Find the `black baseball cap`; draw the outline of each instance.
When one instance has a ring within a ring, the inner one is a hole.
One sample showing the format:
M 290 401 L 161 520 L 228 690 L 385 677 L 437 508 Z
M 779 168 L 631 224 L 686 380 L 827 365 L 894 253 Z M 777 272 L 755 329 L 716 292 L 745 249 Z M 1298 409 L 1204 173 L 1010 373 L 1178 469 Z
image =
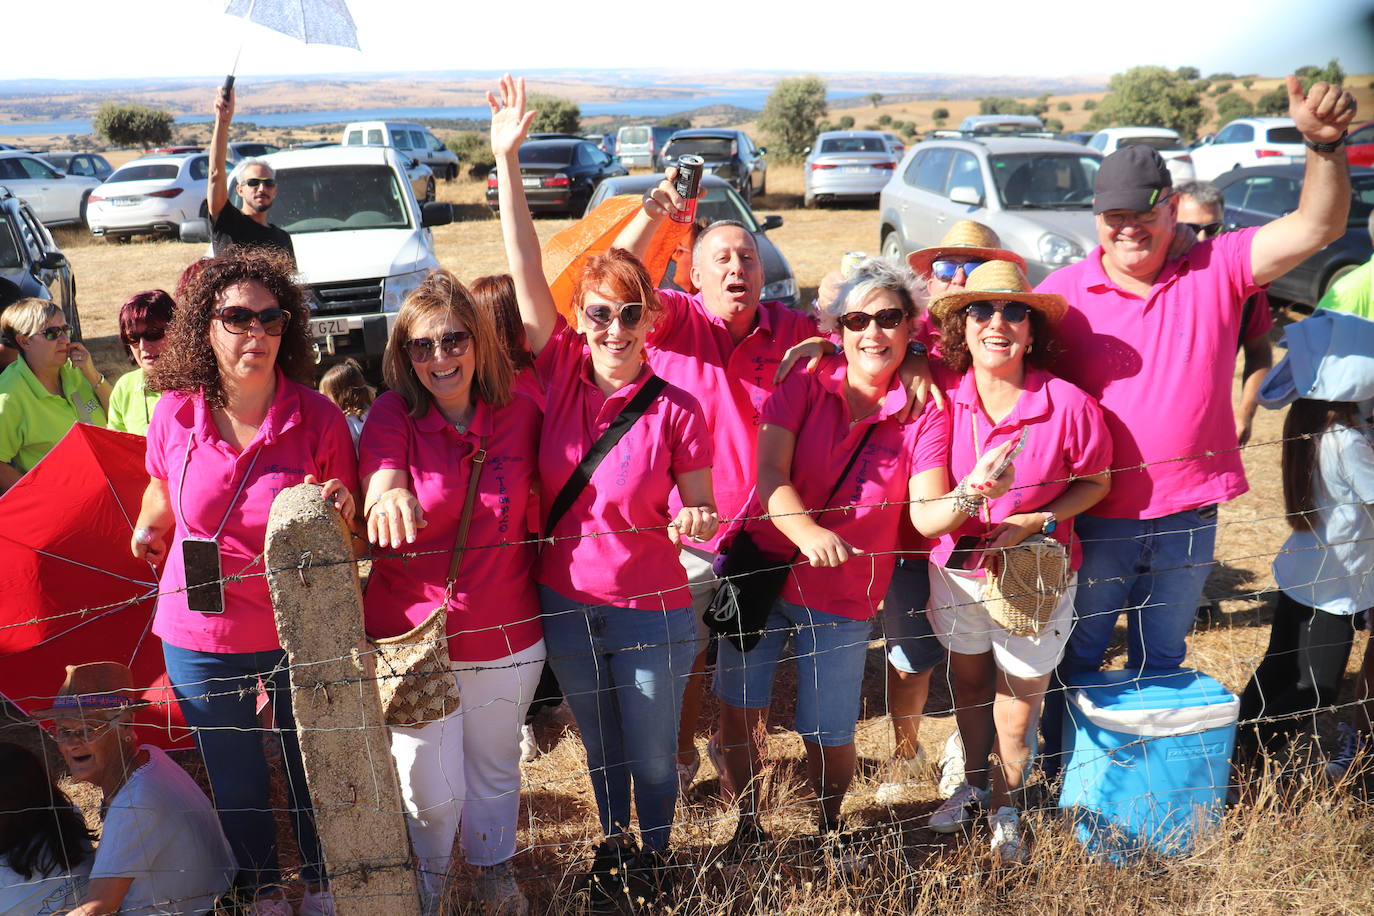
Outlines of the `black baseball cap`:
M 1139 144 L 1132 144 L 1119 149 L 1104 159 L 1097 173 L 1094 185 L 1093 212 L 1097 214 L 1112 210 L 1148 211 L 1167 197 L 1172 187 L 1172 178 L 1164 160 L 1155 149 Z

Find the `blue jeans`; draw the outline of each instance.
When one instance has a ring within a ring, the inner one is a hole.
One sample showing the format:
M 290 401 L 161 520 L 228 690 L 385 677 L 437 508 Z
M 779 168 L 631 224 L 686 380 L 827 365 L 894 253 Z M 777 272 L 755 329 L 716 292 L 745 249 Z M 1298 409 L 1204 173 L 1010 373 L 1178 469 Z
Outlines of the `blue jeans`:
M 721 701 L 737 708 L 766 709 L 771 703 L 771 691 L 777 667 L 790 636 L 797 677 L 797 694 L 794 730 L 805 740 L 824 747 L 840 747 L 852 742 L 861 705 L 862 682 L 872 619 L 858 620 L 837 616 L 778 599 L 767 619 L 761 640 L 747 653 L 741 653 L 725 638 L 719 641 L 713 690 Z
M 642 844 L 648 849 L 663 850 L 668 847 L 678 788 L 676 769 L 677 736 L 683 690 L 697 651 L 696 628 L 690 607 L 661 611 L 602 605 L 588 606 L 541 586 L 539 591 L 548 661 L 559 681 L 581 733 L 603 833 L 609 837 L 629 829 L 632 785 Z
M 289 676 L 282 650 L 251 653 L 211 653 L 180 648 L 163 642 L 166 667 L 184 717 L 194 731 L 195 740 L 205 764 L 220 822 L 240 868 L 238 886 L 253 892 L 282 882 L 276 847 L 276 823 L 270 800 L 270 773 L 264 753 L 263 734 L 256 711 L 258 677 L 269 691 L 285 764 L 293 828 L 300 848 L 302 877 L 311 886 L 324 883 L 323 856 L 314 821 L 292 709 Z
M 892 578 L 884 600 L 881 616 L 889 663 L 900 672 L 907 674 L 919 674 L 934 668 L 945 656 L 945 651 L 934 633 L 926 611 L 931 592 L 929 563 L 923 558 L 899 557 L 894 568 Z
M 1083 564 L 1079 572 L 1074 627 L 1046 704 L 1042 724 L 1047 772 L 1057 772 L 1062 741 L 1063 685 L 1071 682 L 1074 675 L 1101 669 L 1119 615 L 1127 614 L 1127 670 L 1166 669 L 1182 666 L 1187 654 L 1187 642 L 1215 552 L 1217 506 L 1206 506 L 1154 519 L 1141 520 L 1078 516 L 1074 527 L 1083 544 Z

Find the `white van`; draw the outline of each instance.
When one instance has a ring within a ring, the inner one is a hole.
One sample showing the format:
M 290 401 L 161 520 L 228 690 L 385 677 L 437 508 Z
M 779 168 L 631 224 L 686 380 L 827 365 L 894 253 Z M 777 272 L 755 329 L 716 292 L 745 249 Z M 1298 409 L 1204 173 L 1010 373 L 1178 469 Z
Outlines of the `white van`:
M 424 126 L 415 122 L 395 121 L 353 122 L 345 126 L 340 143 L 345 146 L 385 146 L 394 148 L 403 155 L 409 156 L 430 167 L 434 174 L 446 181 L 452 181 L 458 174 L 459 162 L 457 155 L 450 150 Z

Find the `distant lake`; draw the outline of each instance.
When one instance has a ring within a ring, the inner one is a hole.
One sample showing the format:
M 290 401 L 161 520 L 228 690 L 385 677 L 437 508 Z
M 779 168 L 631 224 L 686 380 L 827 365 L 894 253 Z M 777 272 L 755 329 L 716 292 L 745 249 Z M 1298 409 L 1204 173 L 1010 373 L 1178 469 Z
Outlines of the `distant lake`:
M 241 113 L 239 119 L 267 127 L 294 127 L 364 120 L 485 119 L 490 115 L 486 104 L 477 106 L 379 108 L 279 113 Z M 718 105 L 728 105 L 761 111 L 771 90 L 759 89 L 720 92 L 690 96 L 636 99 L 580 104 L 583 117 L 604 115 L 623 116 L 661 117 L 697 108 Z M 91 120 L 72 120 L 0 122 L 0 136 L 34 134 L 91 134 Z M 837 91 L 827 94 L 830 101 L 861 96 L 867 93 L 856 91 Z M 210 115 L 177 117 L 176 124 L 206 123 L 211 120 Z

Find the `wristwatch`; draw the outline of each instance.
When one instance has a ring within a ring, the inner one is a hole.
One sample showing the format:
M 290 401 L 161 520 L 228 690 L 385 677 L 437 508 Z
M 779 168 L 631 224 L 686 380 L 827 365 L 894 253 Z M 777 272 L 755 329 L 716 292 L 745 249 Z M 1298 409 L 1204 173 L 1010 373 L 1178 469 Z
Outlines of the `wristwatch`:
M 1315 152 L 1324 153 L 1333 153 L 1345 142 L 1348 135 L 1348 131 L 1344 131 L 1341 136 L 1334 141 L 1328 142 L 1315 142 L 1304 136 L 1303 139 L 1305 146 Z
M 1047 536 L 1053 534 L 1057 527 L 1058 523 L 1056 516 L 1051 512 L 1043 512 L 1046 517 L 1041 528 L 1041 533 Z

